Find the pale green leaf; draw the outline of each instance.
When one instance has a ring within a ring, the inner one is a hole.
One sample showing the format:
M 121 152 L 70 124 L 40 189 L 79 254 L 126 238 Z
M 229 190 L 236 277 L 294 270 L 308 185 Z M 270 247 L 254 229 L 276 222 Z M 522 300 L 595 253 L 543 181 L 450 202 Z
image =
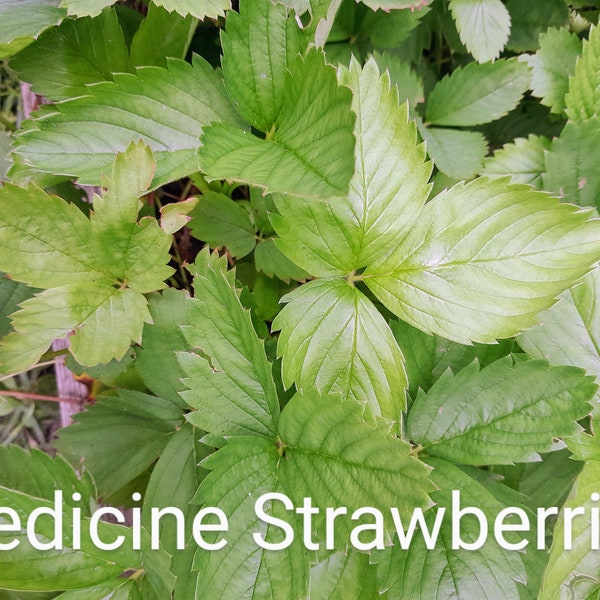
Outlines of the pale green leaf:
M 152 323 L 146 323 L 143 332 L 143 345 L 137 351 L 135 367 L 142 378 L 144 383 L 154 394 L 180 405 L 185 405 L 178 393 L 186 388 L 180 381 L 184 374 L 180 367 L 175 352 L 189 349 L 180 327 L 189 323 L 187 312 L 187 305 L 189 297 L 187 293 L 168 288 L 160 295 L 155 293 L 149 297 L 149 307 Z
M 497 59 L 504 48 L 508 40 L 511 28 L 511 18 L 507 9 L 501 0 L 450 0 L 449 5 L 461 40 L 468 50 L 479 63 Z
M 338 552 L 311 568 L 311 600 L 347 600 L 354 597 L 367 599 L 376 598 L 378 590 L 377 585 L 376 568 L 369 563 L 370 558 L 368 554 L 359 552 L 349 548 L 346 553 Z
M 572 533 L 567 541 L 572 543 L 572 549 L 565 551 L 565 522 L 564 513 L 562 511 L 554 531 L 554 538 L 550 553 L 550 558 L 543 579 L 539 600 L 566 600 L 570 598 L 581 598 L 590 599 L 596 596 L 599 584 L 600 555 L 591 547 L 595 540 L 591 538 L 590 517 L 580 517 L 572 520 Z M 586 462 L 563 508 L 584 509 L 586 516 L 598 507 L 596 503 L 590 497 L 597 492 L 600 475 L 600 462 L 592 460 Z
M 217 123 L 205 128 L 201 139 L 200 166 L 210 180 L 223 179 L 256 185 L 270 192 L 279 192 L 302 196 L 328 197 L 346 193 L 353 170 L 353 157 L 354 139 L 352 132 L 355 118 L 350 109 L 352 96 L 347 88 L 338 86 L 334 69 L 325 63 L 323 52 L 311 50 L 305 58 L 298 57 L 290 70 L 286 74 L 283 103 L 277 124 L 265 140 L 226 123 Z
M 582 50 L 582 44 L 579 38 L 574 34 L 565 29 L 557 29 L 553 28 L 540 35 L 539 40 L 540 47 L 536 54 L 529 57 L 527 61 L 532 70 L 531 88 L 533 95 L 541 99 L 541 103 L 550 108 L 552 112 L 561 113 L 566 109 L 565 96 L 569 88 L 569 77 L 574 73 L 576 61 Z
M 256 234 L 248 212 L 239 203 L 224 195 L 213 191 L 209 191 L 200 196 L 198 204 L 191 214 L 192 219 L 189 225 L 193 236 L 207 243 L 212 247 L 225 246 L 234 257 L 242 257 L 250 253 L 256 245 Z
M 11 56 L 31 43 L 45 30 L 60 23 L 66 15 L 66 11 L 60 6 L 60 0 L 4 0 L 0 5 L 0 58 Z
M 542 185 L 542 176 L 546 170 L 545 153 L 551 146 L 551 141 L 545 137 L 532 134 L 527 138 L 517 138 L 511 143 L 506 144 L 489 158 L 485 159 L 479 174 L 488 176 L 492 178 L 497 177 L 510 176 L 513 183 L 521 183 L 530 184 L 539 189 Z
M 184 59 L 188 50 L 198 22 L 196 18 L 192 16 L 184 17 L 176 12 L 167 12 L 166 8 L 157 5 L 159 3 L 149 3 L 147 15 L 136 32 L 131 43 L 130 50 L 132 63 L 137 66 L 150 65 L 168 67 L 168 57 Z
M 431 0 L 425 0 L 425 3 L 421 0 L 366 0 L 362 2 L 374 11 L 381 10 L 386 12 L 398 9 L 409 9 L 408 13 L 414 11 L 421 9 L 423 5 L 427 5 Z
M 598 89 L 600 82 L 600 28 L 592 26 L 587 40 L 583 42 L 582 54 L 575 66 L 575 72 L 569 81 L 568 92 L 565 99 L 567 116 L 574 121 L 591 118 L 597 115 L 600 109 L 600 93 Z
M 428 154 L 439 171 L 454 179 L 468 179 L 477 173 L 488 150 L 486 139 L 480 132 L 458 130 L 435 127 L 419 126 L 419 132 L 426 144 Z
M 256 269 L 269 277 L 276 277 L 284 281 L 288 281 L 292 280 L 299 281 L 305 281 L 308 277 L 308 273 L 294 263 L 278 248 L 275 239 L 271 238 L 260 242 L 256 246 L 254 254 Z
M 545 154 L 545 171 L 542 177 L 544 188 L 557 194 L 569 202 L 587 206 L 594 206 L 600 210 L 600 173 L 597 167 L 600 156 L 600 146 L 598 142 L 600 134 L 600 116 L 595 116 L 587 120 L 568 121 L 559 137 L 554 139 L 550 148 Z
M 231 11 L 227 13 L 226 30 L 221 37 L 223 52 L 222 67 L 229 96 L 240 114 L 255 128 L 266 133 L 276 124 L 283 107 L 286 94 L 286 76 L 288 71 L 293 69 L 297 58 L 304 49 L 305 43 L 301 38 L 301 30 L 286 8 L 269 0 L 241 0 L 240 5 L 240 12 Z M 256 36 L 256 30 L 262 33 Z
M 428 96 L 426 108 L 426 120 L 434 125 L 468 126 L 477 125 L 493 121 L 505 115 L 516 107 L 530 84 L 530 74 L 528 65 L 513 58 L 480 65 L 473 61 L 463 68 L 459 68 L 438 82 Z
M 391 88 L 388 75 L 380 76 L 375 61 L 369 60 L 362 71 L 356 62 L 339 76 L 341 80 L 354 91 L 353 109 L 357 115 L 356 126 L 355 171 L 350 183 L 350 192 L 346 198 L 333 198 L 322 204 L 288 197 L 276 198 L 276 204 L 281 216 L 272 215 L 271 220 L 280 238 L 278 245 L 287 256 L 314 276 L 344 275 L 363 267 L 385 254 L 412 226 L 424 203 L 429 190 L 427 184 L 432 166 L 425 162 L 424 146 L 416 146 L 416 133 L 414 125 L 408 121 L 407 105 L 399 105 L 396 90 Z
M 187 415 L 188 420 L 205 431 L 228 435 L 249 434 L 271 436 L 275 434 L 279 413 L 279 405 L 271 371 L 271 365 L 267 360 L 263 344 L 254 330 L 249 312 L 243 308 L 236 292 L 226 274 L 219 265 L 208 261 L 206 252 L 197 257 L 196 264 L 205 272 L 196 274 L 194 282 L 197 298 L 188 301 L 188 316 L 190 325 L 183 327 L 183 332 L 190 346 L 199 353 L 179 353 L 180 365 L 187 377 L 182 380 L 189 390 L 181 393 L 185 401 L 196 410 Z
M 478 598 L 482 600 L 514 600 L 519 597 L 517 582 L 525 583 L 525 570 L 520 553 L 503 549 L 489 537 L 479 550 L 452 549 L 453 541 L 452 520 L 445 514 L 433 550 L 426 548 L 420 529 L 416 530 L 409 550 L 400 549 L 397 539 L 394 547 L 380 564 L 379 573 L 390 600 L 438 600 Z M 459 491 L 461 506 L 474 506 L 483 511 L 488 521 L 493 521 L 498 513 L 507 506 L 498 495 L 501 487 L 503 496 L 508 497 L 509 505 L 519 507 L 522 497 L 499 483 L 492 490 L 483 485 L 478 472 L 473 469 L 459 467 L 438 458 L 428 461 L 434 468 L 431 477 L 440 490 L 432 493 L 432 498 L 436 503 L 436 507 L 424 515 L 430 533 L 436 518 L 437 510 L 444 508 L 448 514 L 452 509 L 452 491 Z M 472 544 L 479 536 L 478 520 L 466 517 L 461 520 L 460 527 L 461 539 Z M 507 541 L 517 543 L 520 539 L 519 535 L 511 532 L 504 534 Z
M 153 0 L 154 3 L 164 8 L 170 12 L 174 11 L 183 16 L 191 15 L 201 20 L 208 19 L 216 19 L 226 13 L 224 12 L 231 8 L 231 0 Z
M 407 423 L 408 437 L 423 446 L 425 453 L 464 464 L 507 464 L 540 460 L 539 453 L 552 451 L 565 446 L 558 439 L 576 433 L 582 428 L 576 423 L 591 411 L 589 401 L 597 389 L 592 378 L 586 377 L 583 370 L 572 367 L 549 367 L 545 361 L 528 361 L 512 364 L 510 359 L 501 359 L 480 370 L 476 361 L 454 375 L 448 371 L 425 393 L 419 393 L 409 413 Z
M 66 7 L 69 16 L 74 16 L 78 18 L 85 17 L 94 17 L 100 14 L 103 9 L 114 4 L 117 0 L 62 0 L 61 6 Z
M 57 101 L 88 94 L 87 85 L 99 82 L 112 80 L 112 74 L 131 71 L 128 51 L 116 12 L 110 9 L 101 13 L 98 17 L 64 21 L 61 25 L 42 34 L 39 39 L 11 59 L 11 68 L 18 72 L 19 78 L 32 84 L 31 89 L 36 93 Z
M 512 21 L 511 32 L 507 45 L 507 49 L 517 52 L 536 51 L 539 46 L 539 35 L 551 27 L 560 27 L 567 24 L 569 17 L 569 10 L 564 0 L 529 0 L 525 2 L 521 0 L 508 0 L 506 4 Z
M 16 151 L 22 162 L 44 173 L 78 177 L 81 183 L 96 185 L 100 183 L 101 174 L 107 172 L 117 151 L 123 151 L 132 141 L 143 140 L 152 148 L 158 164 L 153 188 L 198 170 L 196 153 L 203 125 L 212 121 L 227 120 L 241 125 L 240 119 L 228 100 L 221 78 L 204 60 L 196 56 L 192 65 L 176 59 L 169 59 L 169 68 L 145 67 L 138 69 L 137 75 L 123 74 L 115 76 L 115 82 L 102 83 L 89 88 L 89 96 L 62 103 L 43 111 L 38 119 L 28 122 L 28 127 L 19 137 L 19 145 Z
M 363 293 L 343 279 L 319 279 L 304 285 L 282 299 L 287 305 L 273 321 L 273 330 L 281 330 L 278 342 L 278 353 L 282 358 L 283 383 L 288 387 L 295 382 L 298 389 L 308 390 L 314 387 L 322 393 L 337 392 L 344 397 L 368 405 L 372 413 L 397 422 L 405 404 L 404 392 L 407 383 L 402 354 L 387 324 L 379 312 Z
M 11 160 L 8 156 L 10 149 L 12 140 L 12 136 L 7 132 L 3 130 L 0 130 L 0 182 L 4 179 L 7 172 L 11 164 Z
M 584 276 L 598 259 L 600 240 L 600 223 L 590 212 L 558 201 L 527 186 L 508 184 L 507 180 L 488 180 L 481 178 L 467 184 L 459 184 L 428 202 L 412 231 L 388 257 L 379 263 L 368 267 L 363 276 L 366 284 L 389 309 L 402 319 L 425 332 L 437 334 L 462 343 L 473 341 L 492 343 L 497 339 L 510 337 L 533 324 L 538 313 L 554 304 L 557 296 Z
M 160 210 L 161 215 L 160 224 L 162 230 L 169 234 L 173 234 L 177 232 L 189 223 L 192 218 L 190 214 L 198 204 L 198 198 L 187 198 L 189 199 L 178 202 L 165 205 Z
M 183 424 L 184 419 L 180 408 L 170 401 L 130 390 L 120 390 L 117 396 L 102 396 L 96 403 L 74 417 L 75 424 L 60 430 L 55 445 L 74 465 L 83 465 L 93 476 L 101 496 L 106 498 L 142 473 L 160 456 L 174 432 Z

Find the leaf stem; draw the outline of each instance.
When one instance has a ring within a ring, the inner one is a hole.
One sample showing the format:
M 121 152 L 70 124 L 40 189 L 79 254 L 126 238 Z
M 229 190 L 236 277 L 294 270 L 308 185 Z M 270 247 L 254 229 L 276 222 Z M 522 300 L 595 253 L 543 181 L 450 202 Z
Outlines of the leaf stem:
M 67 398 L 34 393 L 5 390 L 0 390 L 0 396 L 13 397 L 17 399 L 25 399 L 45 401 L 50 401 L 60 403 L 68 403 L 80 406 L 82 402 L 81 400 L 72 398 Z

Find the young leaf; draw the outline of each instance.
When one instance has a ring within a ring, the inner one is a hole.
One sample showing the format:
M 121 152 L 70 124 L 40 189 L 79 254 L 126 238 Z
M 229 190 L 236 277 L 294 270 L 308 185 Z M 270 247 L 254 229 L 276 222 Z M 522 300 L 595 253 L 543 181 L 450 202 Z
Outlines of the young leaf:
M 554 140 L 550 149 L 545 154 L 545 171 L 542 177 L 544 188 L 554 192 L 569 202 L 587 206 L 594 206 L 600 210 L 600 174 L 597 167 L 600 156 L 600 147 L 597 142 L 600 134 L 600 117 L 595 116 L 587 120 L 568 121 L 559 137 Z
M 519 597 L 517 582 L 525 583 L 526 579 L 523 560 L 518 552 L 503 549 L 490 539 L 477 550 L 453 549 L 453 537 L 452 524 L 449 514 L 452 509 L 452 491 L 459 490 L 461 506 L 475 506 L 481 510 L 489 521 L 493 521 L 498 513 L 507 506 L 521 506 L 524 497 L 497 483 L 502 490 L 502 496 L 508 496 L 508 505 L 498 498 L 499 491 L 496 487 L 490 490 L 481 482 L 478 471 L 466 467 L 462 468 L 440 459 L 433 459 L 428 461 L 434 467 L 431 476 L 439 490 L 430 494 L 437 506 L 424 515 L 429 532 L 433 530 L 436 518 L 436 511 L 444 508 L 446 512 L 440 526 L 437 542 L 433 549 L 428 549 L 418 528 L 407 551 L 402 549 L 396 539 L 393 549 L 387 551 L 384 559 L 379 566 L 379 576 L 390 600 L 446 600 L 450 598 L 480 598 L 484 600 L 513 600 Z M 461 539 L 468 543 L 474 543 L 479 535 L 477 519 L 469 518 L 461 520 L 460 527 Z M 507 533 L 505 539 L 513 544 L 520 541 L 518 534 Z M 411 576 L 410 573 L 427 574 L 422 576 Z
M 600 109 L 600 93 L 598 89 L 600 81 L 600 28 L 592 26 L 588 39 L 583 42 L 582 54 L 575 66 L 575 72 L 569 81 L 568 92 L 565 99 L 567 116 L 573 121 L 589 119 L 597 115 Z
M 98 17 L 64 21 L 61 25 L 42 34 L 39 39 L 22 51 L 11 60 L 11 68 L 15 69 L 21 79 L 31 83 L 31 89 L 36 93 L 56 101 L 64 100 L 89 93 L 86 85 L 103 81 L 111 81 L 114 73 L 124 73 L 131 70 L 129 55 L 117 14 L 112 8 L 101 13 Z
M 550 553 L 550 558 L 545 572 L 539 597 L 540 600 L 558 600 L 564 597 L 564 590 L 568 590 L 576 598 L 593 598 L 598 592 L 598 571 L 600 567 L 600 558 L 597 551 L 592 549 L 594 542 L 590 537 L 590 518 L 579 518 L 571 519 L 571 534 L 566 541 L 572 543 L 569 550 L 565 550 L 565 516 L 562 512 L 554 531 L 554 538 Z M 585 516 L 597 508 L 597 501 L 590 499 L 597 491 L 597 483 L 600 477 L 600 462 L 590 459 L 584 466 L 563 509 L 585 510 Z
M 531 87 L 533 95 L 541 99 L 541 103 L 550 108 L 552 112 L 561 113 L 566 109 L 565 96 L 569 88 L 569 78 L 574 73 L 576 61 L 582 50 L 582 44 L 579 38 L 565 29 L 557 29 L 553 28 L 540 35 L 539 40 L 540 47 L 536 54 L 528 58 L 527 61 L 532 70 L 532 76 Z
M 66 10 L 60 6 L 60 0 L 34 0 L 27 2 L 20 0 L 4 0 L 0 5 L 0 59 L 13 55 L 31 43 L 45 30 L 60 23 L 66 15 Z
M 241 0 L 240 5 L 240 12 L 230 11 L 227 16 L 226 31 L 221 37 L 223 52 L 222 66 L 229 95 L 240 114 L 255 128 L 266 133 L 275 125 L 283 106 L 286 93 L 286 73 L 293 68 L 297 57 L 305 48 L 298 25 L 284 7 L 269 0 Z M 257 36 L 256 31 L 265 32 Z
M 589 402 L 597 388 L 592 378 L 586 377 L 583 370 L 570 367 L 550 367 L 543 361 L 529 361 L 512 364 L 510 359 L 502 359 L 480 370 L 476 361 L 455 375 L 447 372 L 434 384 L 427 394 L 420 392 L 409 413 L 407 424 L 408 434 L 412 440 L 422 445 L 428 454 L 464 464 L 507 464 L 540 460 L 539 453 L 554 450 L 562 444 L 555 439 L 581 431 L 577 422 L 591 412 Z M 440 414 L 444 414 L 444 420 L 434 418 Z
M 323 393 L 335 392 L 369 406 L 371 412 L 397 422 L 405 406 L 404 391 L 407 383 L 402 354 L 387 324 L 375 306 L 355 287 L 342 278 L 312 281 L 282 298 L 288 304 L 273 321 L 273 330 L 281 330 L 278 341 L 278 353 L 282 358 L 283 383 L 288 387 L 295 382 L 298 389 L 308 390 L 314 387 Z
M 392 312 L 419 329 L 463 343 L 474 341 L 489 343 L 501 338 L 510 337 L 533 324 L 538 313 L 552 305 L 558 295 L 585 275 L 597 260 L 600 241 L 600 224 L 588 211 L 559 202 L 549 196 L 522 185 L 508 185 L 506 180 L 491 181 L 481 178 L 467 184 L 458 184 L 426 204 L 418 221 L 401 245 L 382 261 L 367 268 L 363 276 L 365 283 Z
M 500 0 L 450 0 L 449 7 L 452 13 L 461 40 L 468 50 L 479 63 L 497 59 L 504 48 L 509 37 L 511 26 L 511 20 L 508 10 Z
M 132 145 L 125 154 L 117 157 L 105 197 L 95 199 L 95 211 L 90 220 L 77 207 L 34 187 L 25 189 L 10 185 L 0 189 L 0 247 L 5 249 L 0 262 L 0 268 L 19 281 L 47 289 L 23 304 L 23 308 L 13 316 L 14 332 L 4 339 L 0 353 L 0 363 L 5 372 L 21 370 L 34 364 L 54 339 L 63 337 L 76 328 L 79 332 L 71 341 L 72 354 L 80 364 L 89 366 L 123 357 L 132 340 L 140 341 L 144 322 L 151 320 L 143 293 L 162 288 L 172 269 L 166 266 L 171 238 L 162 231 L 153 218 L 136 223 L 140 197 L 152 178 L 154 163 L 151 152 L 143 145 Z
M 190 325 L 183 328 L 184 335 L 192 348 L 198 349 L 198 353 L 180 353 L 179 358 L 180 365 L 187 377 L 183 381 L 189 390 L 181 393 L 185 401 L 197 410 L 187 415 L 188 421 L 206 431 L 226 435 L 259 435 L 271 437 L 275 435 L 280 411 L 276 391 L 271 372 L 271 366 L 266 357 L 263 344 L 254 330 L 249 312 L 243 308 L 231 281 L 221 265 L 210 259 L 206 252 L 198 256 L 196 263 L 200 271 L 194 279 L 198 297 L 189 301 L 188 313 Z
M 101 496 L 106 498 L 141 474 L 160 456 L 172 435 L 184 422 L 180 407 L 170 401 L 130 390 L 120 390 L 117 396 L 103 396 L 84 412 L 77 413 L 74 424 L 61 430 L 54 445 L 75 465 L 82 463 L 93 476 Z
M 521 0 L 508 0 L 506 6 L 510 14 L 512 24 L 510 36 L 507 45 L 507 49 L 517 52 L 536 51 L 539 46 L 539 35 L 551 27 L 559 27 L 567 24 L 569 17 L 569 10 L 567 4 L 564 0 L 529 0 L 525 3 Z
M 428 153 L 437 168 L 446 175 L 457 180 L 470 178 L 477 173 L 488 150 L 486 139 L 481 132 L 456 130 L 437 127 L 419 126 L 419 132 L 426 144 Z
M 468 63 L 466 67 L 457 69 L 437 83 L 427 99 L 426 112 L 426 121 L 434 125 L 471 126 L 490 122 L 503 116 L 516 107 L 530 83 L 529 66 L 513 57 L 486 64 Z
M 548 138 L 532 134 L 527 138 L 516 138 L 513 143 L 506 144 L 500 149 L 495 152 L 493 156 L 485 159 L 480 174 L 492 177 L 499 177 L 510 176 L 513 183 L 519 183 L 530 184 L 538 188 L 542 188 L 542 175 L 546 172 L 545 157 L 546 151 L 551 148 L 551 142 Z
M 429 189 L 427 184 L 432 166 L 425 162 L 424 146 L 416 146 L 416 132 L 413 124 L 408 122 L 407 105 L 399 106 L 395 88 L 390 89 L 389 75 L 380 76 L 375 61 L 369 60 L 362 70 L 356 61 L 340 75 L 340 80 L 354 91 L 353 109 L 357 115 L 356 125 L 355 172 L 350 184 L 350 192 L 346 198 L 333 198 L 322 204 L 290 198 L 275 198 L 281 217 L 273 215 L 271 220 L 280 238 L 278 245 L 294 262 L 313 275 L 320 276 L 347 274 L 366 265 L 389 252 L 389 248 L 405 235 L 423 206 Z
M 325 63 L 324 53 L 312 49 L 304 58 L 299 56 L 286 74 L 283 103 L 276 126 L 262 139 L 227 123 L 217 123 L 205 128 L 201 140 L 200 165 L 209 180 L 223 179 L 256 185 L 270 192 L 279 192 L 302 196 L 329 197 L 346 193 L 353 168 L 352 151 L 354 147 L 353 127 L 355 118 L 350 109 L 352 96 L 349 90 L 338 85 L 334 69 Z
M 25 164 L 43 172 L 78 177 L 81 183 L 96 185 L 100 183 L 101 174 L 107 171 L 117 151 L 123 151 L 132 140 L 144 139 L 155 153 L 157 165 L 153 188 L 197 171 L 197 150 L 202 127 L 212 121 L 226 120 L 242 126 L 240 119 L 228 100 L 220 77 L 207 62 L 196 55 L 192 65 L 176 59 L 169 59 L 167 70 L 156 67 L 138 68 L 137 75 L 123 74 L 114 76 L 115 81 L 100 84 L 87 89 L 90 95 L 59 104 L 42 112 L 37 120 L 29 121 L 29 127 L 19 135 L 19 144 L 15 151 Z

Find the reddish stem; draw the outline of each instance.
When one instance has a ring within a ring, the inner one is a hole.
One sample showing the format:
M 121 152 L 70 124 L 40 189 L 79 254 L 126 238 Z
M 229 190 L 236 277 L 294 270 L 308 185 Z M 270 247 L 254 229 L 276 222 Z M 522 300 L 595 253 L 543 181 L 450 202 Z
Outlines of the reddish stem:
M 6 390 L 0 390 L 0 396 L 13 397 L 19 399 L 25 399 L 45 401 L 50 401 L 60 403 L 68 403 L 80 406 L 82 401 L 80 400 L 72 398 L 67 398 L 45 395 L 25 392 L 21 392 Z

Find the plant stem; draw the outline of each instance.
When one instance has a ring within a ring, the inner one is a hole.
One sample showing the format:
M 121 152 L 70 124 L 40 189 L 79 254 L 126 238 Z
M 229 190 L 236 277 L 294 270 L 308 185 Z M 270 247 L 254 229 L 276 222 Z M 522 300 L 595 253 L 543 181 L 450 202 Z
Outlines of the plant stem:
M 45 401 L 50 401 L 60 403 L 67 403 L 81 405 L 81 400 L 72 398 L 67 398 L 33 393 L 4 390 L 0 390 L 0 396 L 13 397 L 19 399 L 25 399 Z

